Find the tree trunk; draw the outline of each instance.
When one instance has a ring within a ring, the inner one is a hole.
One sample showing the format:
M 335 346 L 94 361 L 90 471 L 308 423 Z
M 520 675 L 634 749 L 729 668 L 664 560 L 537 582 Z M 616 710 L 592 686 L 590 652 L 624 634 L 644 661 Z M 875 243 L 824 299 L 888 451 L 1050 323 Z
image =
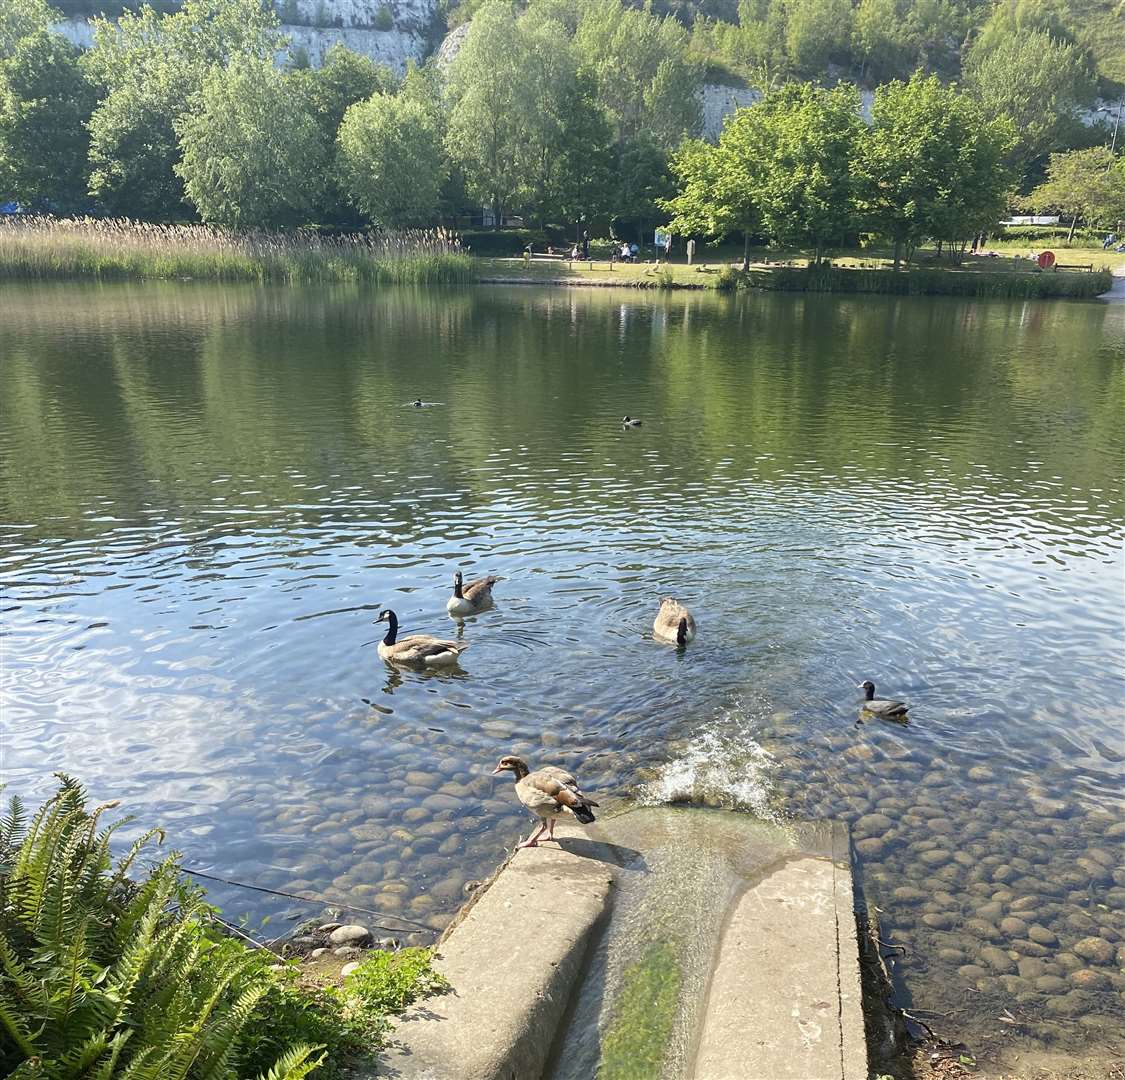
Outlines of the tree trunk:
M 494 231 L 499 231 L 501 227 L 501 201 L 498 195 L 494 195 L 492 199 L 493 225 Z
M 1078 217 L 1077 213 L 1072 215 L 1072 220 L 1067 239 L 1068 246 L 1070 244 L 1073 238 L 1076 228 Z
M 749 255 L 750 243 L 750 234 L 748 229 L 744 233 L 744 244 L 742 266 L 742 270 L 744 273 L 749 271 L 750 253 Z
M 893 269 L 896 271 L 900 270 L 902 257 L 902 242 L 901 238 L 896 237 L 894 242 L 893 263 Z

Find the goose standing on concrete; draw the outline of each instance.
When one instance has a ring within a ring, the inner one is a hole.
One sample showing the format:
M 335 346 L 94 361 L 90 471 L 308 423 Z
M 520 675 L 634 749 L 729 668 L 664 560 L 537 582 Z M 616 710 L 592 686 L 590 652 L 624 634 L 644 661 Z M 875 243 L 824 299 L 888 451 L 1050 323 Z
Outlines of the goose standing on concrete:
M 488 576 L 465 585 L 461 571 L 457 571 L 454 576 L 453 594 L 447 602 L 447 611 L 451 616 L 460 617 L 478 613 L 487 609 L 493 605 L 492 589 L 494 584 L 501 579 L 496 576 Z
M 375 623 L 387 622 L 389 626 L 385 636 L 378 645 L 378 651 L 381 658 L 388 662 L 429 667 L 449 666 L 456 663 L 461 652 L 469 647 L 469 643 L 446 640 L 429 635 L 417 634 L 398 639 L 398 619 L 394 610 L 386 609 L 379 613 Z
M 493 776 L 508 771 L 514 773 L 516 793 L 522 804 L 541 819 L 538 830 L 525 841 L 521 841 L 516 847 L 536 847 L 541 839 L 554 840 L 554 828 L 557 818 L 569 812 L 582 824 L 592 823 L 595 819 L 591 808 L 599 805 L 582 793 L 574 776 L 565 770 L 554 766 L 546 766 L 532 772 L 524 760 L 513 755 L 503 756 L 493 771 Z
M 902 701 L 875 698 L 875 684 L 868 679 L 856 687 L 865 691 L 863 710 L 881 718 L 902 721 L 907 719 L 908 706 Z
M 663 598 L 653 625 L 654 637 L 661 641 L 682 647 L 694 638 L 696 631 L 695 621 L 689 610 L 683 605 L 673 598 Z

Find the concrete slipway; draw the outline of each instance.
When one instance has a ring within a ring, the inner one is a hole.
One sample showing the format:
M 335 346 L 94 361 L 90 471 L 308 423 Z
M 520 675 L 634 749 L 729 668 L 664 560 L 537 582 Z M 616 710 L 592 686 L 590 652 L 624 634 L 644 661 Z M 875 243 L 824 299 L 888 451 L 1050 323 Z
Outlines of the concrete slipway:
M 808 823 L 782 826 L 723 811 L 662 807 L 636 809 L 585 829 L 559 827 L 560 843 L 517 852 L 466 908 L 440 942 L 437 968 L 450 980 L 452 992 L 426 1000 L 401 1018 L 374 1075 L 422 1080 L 867 1080 L 867 1066 L 847 831 L 840 824 Z

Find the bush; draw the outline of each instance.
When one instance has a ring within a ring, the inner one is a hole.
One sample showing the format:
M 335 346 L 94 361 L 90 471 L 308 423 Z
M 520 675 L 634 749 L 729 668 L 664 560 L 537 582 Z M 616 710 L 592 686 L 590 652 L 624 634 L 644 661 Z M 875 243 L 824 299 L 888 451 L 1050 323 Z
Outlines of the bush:
M 727 292 L 732 292 L 744 287 L 748 284 L 745 274 L 737 268 L 727 265 L 720 270 L 715 280 L 715 288 L 720 291 Z
M 373 29 L 380 32 L 388 32 L 394 29 L 394 21 L 393 14 L 389 6 L 384 4 L 379 9 L 373 21 Z
M 73 779 L 61 775 L 59 790 L 28 823 L 18 798 L 0 824 L 0 1075 L 27 1080 L 90 1080 L 129 1076 L 133 1080 L 237 1080 L 255 1075 L 262 1080 L 299 1080 L 323 1063 L 326 1076 L 339 1075 L 337 1064 L 366 1048 L 378 1048 L 387 1012 L 445 984 L 429 968 L 429 951 L 411 948 L 389 957 L 379 953 L 360 967 L 355 988 L 301 988 L 296 969 L 265 949 L 255 951 L 221 931 L 215 910 L 204 902 L 202 891 L 184 881 L 173 853 L 136 882 L 128 876 L 139 856 L 163 834 L 153 829 L 141 836 L 115 864 L 110 855 L 110 839 L 130 818 L 102 828 L 100 818 L 115 802 L 88 810 L 86 792 Z

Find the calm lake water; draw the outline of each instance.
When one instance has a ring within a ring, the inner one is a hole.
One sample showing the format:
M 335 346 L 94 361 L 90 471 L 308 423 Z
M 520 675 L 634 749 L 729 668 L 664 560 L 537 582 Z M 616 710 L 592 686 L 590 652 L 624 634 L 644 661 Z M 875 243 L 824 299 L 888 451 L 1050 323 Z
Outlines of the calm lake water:
M 776 818 L 839 815 L 852 822 L 864 897 L 883 909 L 884 939 L 905 944 L 900 999 L 975 1048 L 1113 1053 L 1125 1028 L 1123 820 L 1125 305 L 856 297 L 668 295 L 523 289 L 446 291 L 263 290 L 193 286 L 4 286 L 0 320 L 4 773 L 9 789 L 35 802 L 51 791 L 53 769 L 78 774 L 98 799 L 119 798 L 144 824 L 163 823 L 190 867 L 283 890 L 316 892 L 439 927 L 527 827 L 509 783 L 487 775 L 503 752 L 573 766 L 602 801 L 695 799 Z M 454 569 L 502 574 L 496 609 L 464 624 L 471 647 L 453 674 L 392 673 L 376 656 L 375 612 L 391 605 L 408 631 L 457 632 L 443 609 Z M 692 605 L 701 634 L 682 656 L 649 638 L 657 601 L 669 593 Z M 910 727 L 856 722 L 861 679 L 912 704 Z M 214 887 L 214 900 L 255 920 L 294 908 L 260 893 Z M 642 429 L 622 430 L 624 413 L 644 418 Z

